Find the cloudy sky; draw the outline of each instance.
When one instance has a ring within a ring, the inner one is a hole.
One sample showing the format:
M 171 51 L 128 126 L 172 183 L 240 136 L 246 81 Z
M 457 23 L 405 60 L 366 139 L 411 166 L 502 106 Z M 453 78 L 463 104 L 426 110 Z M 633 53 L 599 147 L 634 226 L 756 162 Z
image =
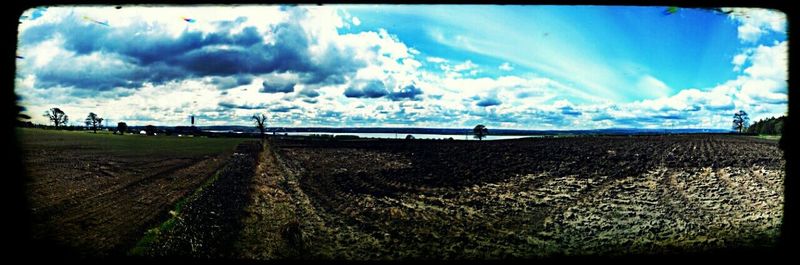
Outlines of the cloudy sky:
M 381 126 L 462 128 L 481 123 L 491 128 L 556 129 L 631 128 L 730 128 L 734 111 L 746 110 L 753 120 L 786 114 L 788 103 L 788 51 L 785 13 L 763 9 L 723 9 L 729 14 L 701 9 L 681 9 L 669 13 L 665 7 L 539 6 L 429 6 L 353 5 L 349 6 L 225 6 L 173 7 L 115 6 L 46 7 L 29 9 L 20 16 L 15 90 L 34 123 L 47 123 L 42 113 L 53 106 L 63 109 L 77 126 L 92 111 L 114 124 L 124 120 L 130 125 L 188 125 L 190 115 L 196 115 L 199 125 L 249 125 L 252 114 L 267 113 L 269 126 Z

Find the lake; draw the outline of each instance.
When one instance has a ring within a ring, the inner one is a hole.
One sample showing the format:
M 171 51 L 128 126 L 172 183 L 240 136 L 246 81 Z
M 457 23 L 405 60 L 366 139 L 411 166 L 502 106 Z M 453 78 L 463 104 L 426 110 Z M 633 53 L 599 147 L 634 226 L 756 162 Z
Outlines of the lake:
M 403 139 L 409 134 L 405 133 L 342 133 L 320 132 L 284 132 L 289 135 L 301 135 L 305 136 L 314 134 L 323 135 L 354 135 L 363 138 L 374 138 L 397 139 Z M 476 140 L 472 134 L 467 135 L 461 134 L 460 135 L 454 134 L 411 134 L 417 139 L 447 139 L 451 137 L 457 140 Z M 531 137 L 543 137 L 540 135 L 524 135 L 520 136 L 514 135 L 487 135 L 483 140 L 492 140 L 513 139 Z

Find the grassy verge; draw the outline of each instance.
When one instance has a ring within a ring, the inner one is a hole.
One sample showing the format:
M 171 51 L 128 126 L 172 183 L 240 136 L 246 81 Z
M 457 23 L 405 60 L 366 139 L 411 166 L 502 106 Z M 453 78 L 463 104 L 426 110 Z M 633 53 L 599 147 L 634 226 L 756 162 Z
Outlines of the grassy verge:
M 205 188 L 209 187 L 212 184 L 218 179 L 222 169 L 220 169 L 211 177 L 207 180 L 197 189 L 190 195 L 183 198 L 178 201 L 170 212 L 170 218 L 159 225 L 148 230 L 145 234 L 136 244 L 132 249 L 128 251 L 128 255 L 135 256 L 141 256 L 145 255 L 147 250 L 153 247 L 155 243 L 157 243 L 160 235 L 168 232 L 175 227 L 185 205 L 200 196 Z
M 754 137 L 761 139 L 773 140 L 777 141 L 781 139 L 781 135 L 769 135 L 759 134 L 761 135 L 753 136 Z

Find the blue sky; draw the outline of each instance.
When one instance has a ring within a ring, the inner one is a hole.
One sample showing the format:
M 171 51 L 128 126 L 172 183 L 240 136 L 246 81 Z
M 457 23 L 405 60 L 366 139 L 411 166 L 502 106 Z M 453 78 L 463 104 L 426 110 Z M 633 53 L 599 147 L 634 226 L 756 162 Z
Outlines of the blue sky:
M 729 13 L 683 8 L 671 14 L 663 7 L 552 6 L 346 5 L 342 6 L 170 7 L 52 7 L 27 10 L 21 17 L 15 90 L 35 122 L 46 123 L 41 114 L 50 107 L 60 107 L 78 123 L 91 111 L 113 122 L 125 121 L 132 125 L 184 125 L 189 115 L 196 115 L 200 125 L 247 124 L 254 113 L 266 113 L 272 126 L 360 126 L 471 127 L 479 123 L 496 128 L 554 129 L 585 129 L 619 127 L 656 128 L 730 128 L 732 114 L 740 109 L 750 112 L 752 120 L 785 114 L 788 103 L 788 51 L 785 13 L 763 9 L 722 9 Z

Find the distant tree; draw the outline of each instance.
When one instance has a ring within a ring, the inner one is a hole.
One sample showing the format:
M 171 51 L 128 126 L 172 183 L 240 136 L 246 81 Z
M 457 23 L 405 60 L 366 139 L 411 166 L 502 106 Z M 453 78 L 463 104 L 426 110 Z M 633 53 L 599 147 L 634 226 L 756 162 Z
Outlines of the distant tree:
M 267 118 L 266 115 L 262 114 L 255 114 L 250 118 L 254 120 L 256 126 L 259 130 L 263 140 L 264 137 L 265 127 L 265 123 Z
M 473 130 L 474 138 L 481 140 L 487 135 L 489 134 L 488 129 L 483 125 L 476 125 Z
M 412 140 L 416 138 L 412 135 L 410 134 L 406 136 L 405 139 L 408 140 Z
M 748 115 L 745 111 L 741 110 L 740 111 L 734 114 L 733 125 L 733 129 L 739 131 L 737 132 L 742 133 L 749 125 L 749 119 Z
M 97 130 L 97 127 L 102 125 L 103 118 L 99 117 L 98 115 L 92 112 L 91 111 L 85 120 L 87 127 L 91 127 L 93 130 L 95 134 Z
M 57 129 L 60 125 L 66 125 L 68 121 L 68 115 L 66 115 L 63 111 L 58 108 L 52 108 L 49 110 L 47 110 L 43 116 L 48 118 L 54 125 Z
M 145 125 L 145 131 L 147 135 L 155 135 L 156 131 L 157 130 L 155 126 L 151 125 L 147 125 L 146 127 Z
M 764 126 L 761 132 L 760 133 L 772 135 L 776 134 L 775 130 L 774 126 L 775 128 L 776 119 L 773 117 L 769 119 L 764 123 Z
M 120 134 L 124 135 L 124 134 L 128 129 L 128 127 L 126 123 L 124 122 L 119 122 L 117 128 L 117 129 L 120 133 Z
M 779 118 L 777 122 L 776 122 L 774 127 L 775 133 L 780 135 L 783 134 L 784 121 L 785 117 L 780 117 L 782 118 Z

